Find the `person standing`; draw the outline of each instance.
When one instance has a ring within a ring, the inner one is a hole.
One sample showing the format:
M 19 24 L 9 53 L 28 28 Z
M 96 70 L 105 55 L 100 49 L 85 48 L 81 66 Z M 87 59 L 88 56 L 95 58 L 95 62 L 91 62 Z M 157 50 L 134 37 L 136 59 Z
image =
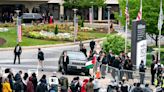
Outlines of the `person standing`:
M 81 51 L 84 45 L 81 40 L 79 44 L 80 51 Z
M 87 49 L 85 47 L 84 45 L 80 51 L 82 51 L 85 55 L 87 58 Z
M 37 78 L 35 73 L 33 73 L 32 76 L 32 81 L 34 88 L 35 91 L 37 86 L 38 81 L 37 83 Z
M 62 75 L 59 80 L 59 82 L 61 86 L 61 91 L 59 92 L 68 92 L 68 88 L 69 84 L 68 82 L 68 78 L 64 77 L 62 72 Z
M 18 56 L 18 64 L 20 64 L 20 56 L 22 52 L 22 49 L 20 45 L 18 43 L 15 47 L 14 52 L 15 57 L 14 58 L 14 65 L 16 61 L 16 59 Z
M 49 89 L 54 91 L 57 92 L 58 92 L 59 79 L 57 77 L 57 73 L 55 72 L 53 72 L 53 77 L 52 75 L 49 79 L 49 84 L 51 88 Z
M 44 54 L 41 50 L 41 48 L 38 48 L 38 55 L 39 65 L 41 66 L 42 72 L 43 70 L 43 64 L 44 58 Z
M 12 90 L 10 86 L 9 79 L 7 77 L 4 81 L 3 85 L 2 83 L 3 86 L 2 91 L 5 92 L 12 92 Z
M 151 82 L 153 86 L 154 84 L 155 77 L 156 71 L 155 66 L 156 62 L 154 60 L 153 63 L 151 65 Z
M 144 61 L 142 59 L 141 62 L 139 66 L 140 79 L 140 83 L 143 84 L 144 84 L 145 72 L 145 68 Z
M 69 57 L 67 56 L 67 52 L 65 50 L 63 58 L 63 70 L 65 71 L 61 71 L 65 73 L 63 74 L 67 74 L 67 64 L 69 64 Z
M 93 78 L 90 78 L 88 83 L 86 85 L 86 92 L 94 92 L 94 89 Z
M 94 40 L 93 39 L 90 43 L 90 48 L 93 53 L 93 51 L 94 49 L 96 44 Z
M 29 77 L 29 79 L 27 83 L 27 88 L 25 92 L 36 92 L 34 90 L 34 86 L 32 82 L 32 77 Z

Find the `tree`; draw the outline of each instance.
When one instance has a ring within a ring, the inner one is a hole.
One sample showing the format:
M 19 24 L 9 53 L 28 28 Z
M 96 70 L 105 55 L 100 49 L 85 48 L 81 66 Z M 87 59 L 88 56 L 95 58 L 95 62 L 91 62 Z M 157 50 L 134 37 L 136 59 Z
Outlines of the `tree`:
M 114 54 L 120 55 L 118 54 L 122 51 L 124 51 L 125 47 L 124 43 L 125 45 L 125 39 L 122 37 L 118 35 L 109 34 L 108 36 L 107 34 L 107 37 L 105 41 L 103 43 L 103 50 L 108 53 L 109 50 L 113 50 L 111 51 L 115 53 Z M 128 49 L 130 47 L 129 43 L 128 45 Z
M 59 34 L 58 33 L 58 25 L 56 25 L 54 32 L 55 35 Z
M 156 47 L 158 44 L 158 38 L 159 30 L 157 28 L 159 14 L 160 8 L 160 0 L 143 0 L 142 13 L 142 21 L 143 19 L 146 23 L 146 31 L 149 36 L 156 42 Z M 132 20 L 136 19 L 138 11 L 139 11 L 140 5 L 140 0 L 127 0 L 129 1 L 128 3 L 130 18 L 130 24 L 132 24 Z M 116 14 L 118 20 L 120 20 L 120 21 L 124 26 L 125 22 L 125 13 L 124 15 L 126 4 L 126 0 L 119 0 L 120 7 L 122 14 L 122 16 L 118 16 L 118 14 Z M 164 35 L 164 27 L 163 25 L 162 31 L 162 35 Z M 164 3 L 164 0 L 163 1 Z M 164 5 L 163 6 L 164 8 Z

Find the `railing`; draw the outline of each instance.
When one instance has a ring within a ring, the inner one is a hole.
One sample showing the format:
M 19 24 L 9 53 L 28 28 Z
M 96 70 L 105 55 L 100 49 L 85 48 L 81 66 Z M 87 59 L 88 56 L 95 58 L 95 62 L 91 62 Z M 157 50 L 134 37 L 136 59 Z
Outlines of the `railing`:
M 101 76 L 105 76 L 105 78 L 107 78 L 115 80 L 118 82 L 122 80 L 123 79 L 124 79 L 130 82 L 132 81 L 135 82 L 140 82 L 147 83 L 151 84 L 151 75 L 149 70 L 147 70 L 144 72 L 139 72 L 139 70 L 137 69 L 130 70 L 120 69 L 110 66 L 106 65 L 105 68 L 107 69 L 103 69 L 101 63 L 97 62 L 96 63 L 94 67 L 93 71 L 96 72 L 98 67 L 100 67 Z M 103 73 L 104 72 L 106 73 Z

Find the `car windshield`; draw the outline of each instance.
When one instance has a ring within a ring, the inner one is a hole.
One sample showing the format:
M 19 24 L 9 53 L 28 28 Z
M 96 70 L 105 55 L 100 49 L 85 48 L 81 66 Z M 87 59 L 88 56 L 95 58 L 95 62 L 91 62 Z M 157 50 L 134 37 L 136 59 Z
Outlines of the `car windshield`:
M 86 59 L 85 55 L 81 52 L 76 52 L 68 51 L 67 54 L 69 57 L 69 59 L 76 60 L 86 60 Z

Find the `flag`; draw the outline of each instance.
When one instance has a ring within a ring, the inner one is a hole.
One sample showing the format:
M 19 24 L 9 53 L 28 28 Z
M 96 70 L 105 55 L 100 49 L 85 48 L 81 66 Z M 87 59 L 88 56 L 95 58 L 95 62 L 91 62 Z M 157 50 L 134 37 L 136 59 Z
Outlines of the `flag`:
M 142 0 L 140 0 L 140 9 L 137 16 L 136 20 L 139 21 L 142 19 Z
M 126 19 L 127 24 L 129 24 L 129 22 L 130 18 L 128 8 L 128 0 L 126 3 L 125 13 Z
M 160 10 L 158 22 L 158 30 L 161 30 L 162 29 L 163 21 L 163 15 L 162 4 L 162 0 L 161 1 L 160 6 Z
M 18 38 L 17 39 L 18 42 L 22 42 L 22 30 L 21 23 L 21 19 L 18 18 L 17 29 L 17 34 Z
M 86 62 L 85 66 L 88 70 L 89 69 L 93 68 L 94 64 L 95 64 L 97 59 L 95 55 L 91 61 Z

